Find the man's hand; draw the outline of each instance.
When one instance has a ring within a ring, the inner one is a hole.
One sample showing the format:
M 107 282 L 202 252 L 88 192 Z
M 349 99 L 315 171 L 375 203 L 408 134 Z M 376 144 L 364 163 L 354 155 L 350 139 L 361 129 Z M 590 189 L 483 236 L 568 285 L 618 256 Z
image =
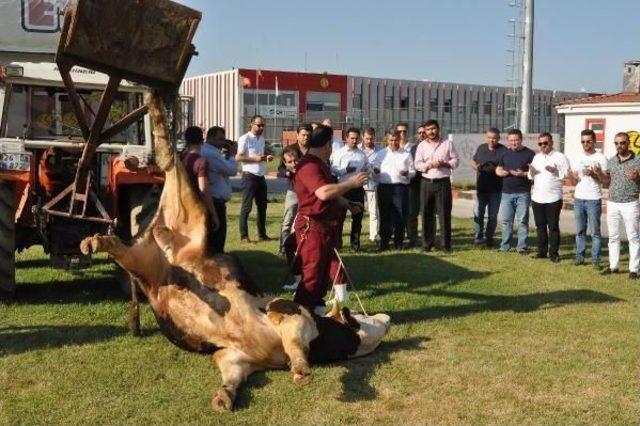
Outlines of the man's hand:
M 408 170 L 403 170 L 398 173 L 402 176 L 406 176 L 404 177 L 408 176 L 409 172 Z
M 364 209 L 363 204 L 358 202 L 350 201 L 347 207 L 352 214 L 357 214 L 362 213 Z
M 477 171 L 481 166 L 474 160 L 472 160 L 471 165 L 472 168 Z
M 532 165 L 529 166 L 529 171 L 532 177 L 533 176 L 534 176 L 538 173 L 539 173 L 537 169 Z
M 266 154 L 264 157 L 264 161 L 269 162 L 273 161 L 274 157 L 272 154 Z
M 500 177 L 505 177 L 509 176 L 509 172 L 502 167 L 497 167 L 496 170 L 496 175 Z
M 557 166 L 550 165 L 546 165 L 548 166 L 545 166 L 545 170 L 546 170 L 550 173 L 554 175 L 556 175 L 558 171 L 558 170 Z
M 364 186 L 368 181 L 368 175 L 365 173 L 361 172 L 352 176 L 344 182 L 352 189 L 358 188 Z
M 583 170 L 583 175 L 586 176 L 595 176 L 595 171 L 588 167 Z
M 636 181 L 637 180 L 639 176 L 639 172 L 638 169 L 630 169 L 625 172 L 625 176 L 628 177 L 626 178 L 632 181 Z

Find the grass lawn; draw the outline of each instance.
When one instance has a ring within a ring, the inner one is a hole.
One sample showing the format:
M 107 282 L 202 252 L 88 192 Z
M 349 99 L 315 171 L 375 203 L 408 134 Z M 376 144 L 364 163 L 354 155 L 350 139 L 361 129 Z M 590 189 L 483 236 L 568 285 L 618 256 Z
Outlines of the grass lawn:
M 159 333 L 149 307 L 142 305 L 142 338 L 130 337 L 127 326 L 129 304 L 114 281 L 114 267 L 104 256 L 96 259 L 94 268 L 77 274 L 51 270 L 41 249 L 31 249 L 18 256 L 18 302 L 10 306 L 0 305 L 0 424 L 419 424 L 579 424 L 636 424 L 640 416 L 640 285 L 622 274 L 603 278 L 588 266 L 572 266 L 571 238 L 564 239 L 561 265 L 514 254 L 477 249 L 471 245 L 471 221 L 455 220 L 453 256 L 413 251 L 374 254 L 367 244 L 364 253 L 343 256 L 369 311 L 390 313 L 393 324 L 381 347 L 368 357 L 315 368 L 313 381 L 307 387 L 296 387 L 288 371 L 269 371 L 252 375 L 240 392 L 234 414 L 220 414 L 210 410 L 209 399 L 220 383 L 220 374 L 207 356 L 189 353 L 175 347 Z M 237 226 L 238 198 L 230 204 L 229 244 L 265 290 L 279 296 L 284 261 L 276 255 L 276 242 L 249 247 L 239 245 Z M 271 236 L 277 236 L 282 203 L 269 205 L 268 225 Z M 255 237 L 255 223 L 249 228 Z

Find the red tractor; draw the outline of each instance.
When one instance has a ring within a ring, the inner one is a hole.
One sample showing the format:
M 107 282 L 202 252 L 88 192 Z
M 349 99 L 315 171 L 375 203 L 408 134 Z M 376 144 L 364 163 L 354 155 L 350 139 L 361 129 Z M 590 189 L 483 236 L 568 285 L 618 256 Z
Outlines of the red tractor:
M 180 132 L 179 123 L 190 120 L 190 105 L 177 102 L 175 94 L 195 50 L 191 42 L 200 19 L 200 13 L 168 0 L 141 1 L 127 0 L 80 0 L 67 9 L 54 62 L 9 62 L 0 54 L 0 299 L 11 300 L 15 293 L 15 268 L 14 253 L 36 244 L 41 244 L 56 268 L 81 268 L 90 265 L 90 259 L 79 252 L 79 243 L 85 237 L 97 233 L 114 232 L 124 239 L 134 238 L 152 218 L 164 178 L 153 161 L 152 136 L 143 97 L 147 90 L 157 90 L 173 100 L 174 132 Z

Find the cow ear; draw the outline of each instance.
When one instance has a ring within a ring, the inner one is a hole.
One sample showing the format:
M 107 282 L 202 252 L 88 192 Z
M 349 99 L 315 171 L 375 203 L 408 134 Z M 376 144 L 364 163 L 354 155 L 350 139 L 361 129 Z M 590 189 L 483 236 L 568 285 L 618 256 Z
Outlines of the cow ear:
M 330 318 L 331 318 L 339 322 L 342 322 L 340 313 L 339 304 L 334 300 L 331 307 L 330 311 L 324 316 Z

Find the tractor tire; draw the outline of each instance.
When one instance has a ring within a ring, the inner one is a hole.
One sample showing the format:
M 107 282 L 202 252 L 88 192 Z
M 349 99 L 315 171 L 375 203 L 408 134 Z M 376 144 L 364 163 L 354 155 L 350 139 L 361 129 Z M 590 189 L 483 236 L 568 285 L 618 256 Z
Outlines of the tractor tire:
M 14 217 L 15 215 L 14 186 L 12 182 L 4 181 L 0 180 L 0 301 L 11 302 L 15 295 L 15 222 Z
M 142 234 L 154 217 L 157 210 L 161 192 L 161 190 L 156 184 L 152 187 L 148 185 L 135 185 L 130 188 L 128 194 L 129 229 L 125 230 L 126 235 L 125 239 L 134 240 Z M 129 273 L 118 267 L 117 278 L 121 289 L 124 294 L 130 296 L 132 291 L 132 287 Z
M 158 185 L 151 186 L 145 185 L 132 187 L 129 195 L 130 215 L 130 231 L 132 239 L 134 239 L 141 235 L 154 217 L 157 210 L 160 198 L 161 190 Z

